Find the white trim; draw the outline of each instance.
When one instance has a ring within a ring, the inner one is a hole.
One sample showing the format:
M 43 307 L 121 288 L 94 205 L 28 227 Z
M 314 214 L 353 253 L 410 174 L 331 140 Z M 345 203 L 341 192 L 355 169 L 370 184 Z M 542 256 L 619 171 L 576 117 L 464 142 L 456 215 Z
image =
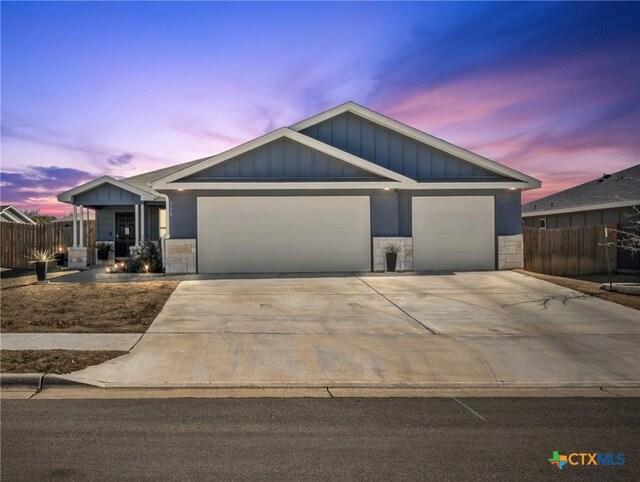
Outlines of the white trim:
M 486 189 L 526 189 L 526 184 L 522 182 L 452 182 L 406 183 L 381 181 L 379 182 L 187 182 L 183 183 L 175 182 L 169 185 L 168 189 L 193 190 L 286 190 L 324 189 L 333 190 L 350 189 L 348 190 L 365 189 L 369 190 L 382 189 L 413 190 L 463 190 Z
M 0 212 L 9 218 L 12 222 L 24 224 L 38 224 L 30 218 L 12 205 L 8 205 Z
M 58 201 L 68 203 L 73 203 L 73 198 L 74 196 L 98 187 L 106 183 L 111 184 L 122 189 L 130 192 L 139 195 L 142 201 L 153 201 L 157 197 L 150 193 L 113 178 L 105 175 L 72 189 L 62 193 L 57 196 Z
M 145 238 L 145 208 L 144 204 L 140 204 L 140 242 L 143 243 Z
M 140 228 L 139 230 L 140 205 L 136 204 L 134 207 L 134 235 L 135 245 L 137 246 L 139 243 Z
M 76 248 L 78 247 L 77 224 L 78 221 L 77 216 L 77 206 L 73 204 L 73 247 Z
M 12 222 L 18 224 L 25 224 L 20 218 L 13 213 L 5 210 L 2 213 L 3 216 L 7 217 L 9 222 Z
M 393 181 L 416 184 L 416 181 L 412 179 L 336 148 L 299 133 L 287 128 L 281 128 L 272 132 L 212 157 L 205 159 L 201 162 L 188 167 L 156 181 L 152 183 L 152 188 L 156 190 L 163 189 L 177 189 L 175 181 L 225 162 L 253 150 L 275 141 L 285 138 L 303 145 L 309 148 L 333 157 L 354 166 Z M 204 183 L 196 182 L 182 182 L 181 185 L 188 185 L 188 188 L 194 188 Z M 243 181 L 238 182 L 242 184 L 247 184 Z
M 83 205 L 79 205 L 79 214 L 80 212 L 79 221 L 79 247 L 85 247 L 84 244 L 84 210 Z
M 633 206 L 640 205 L 640 199 L 635 201 L 625 201 L 599 204 L 561 209 L 548 209 L 528 212 L 522 214 L 522 217 L 529 217 L 546 216 L 558 214 L 563 214 L 586 211 L 591 211 Z
M 527 187 L 522 189 L 532 189 L 541 187 L 541 181 L 532 177 L 462 148 L 449 143 L 366 108 L 351 101 L 292 125 L 290 129 L 300 131 L 347 112 L 355 114 L 372 122 L 435 148 L 495 173 L 516 179 L 527 183 Z
M 166 220 L 166 233 L 165 238 L 170 238 L 170 213 L 171 209 L 170 202 L 168 195 L 160 193 L 158 194 L 165 200 Z

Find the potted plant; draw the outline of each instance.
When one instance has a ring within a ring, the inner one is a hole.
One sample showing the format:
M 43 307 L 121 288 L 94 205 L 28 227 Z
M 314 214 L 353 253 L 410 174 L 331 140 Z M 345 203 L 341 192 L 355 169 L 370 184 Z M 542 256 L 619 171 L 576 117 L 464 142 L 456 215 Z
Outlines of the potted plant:
M 396 270 L 397 257 L 401 250 L 400 246 L 396 244 L 389 244 L 385 250 L 386 259 L 387 271 L 391 272 L 395 272 Z
M 34 248 L 27 253 L 27 258 L 31 264 L 35 264 L 37 277 L 37 282 L 46 282 L 47 280 L 48 264 L 56 260 L 55 252 L 47 249 L 43 250 L 39 250 Z
M 112 244 L 109 242 L 96 242 L 95 244 L 95 248 L 97 251 L 97 259 L 100 260 L 108 260 L 109 256 L 109 252 L 112 251 Z

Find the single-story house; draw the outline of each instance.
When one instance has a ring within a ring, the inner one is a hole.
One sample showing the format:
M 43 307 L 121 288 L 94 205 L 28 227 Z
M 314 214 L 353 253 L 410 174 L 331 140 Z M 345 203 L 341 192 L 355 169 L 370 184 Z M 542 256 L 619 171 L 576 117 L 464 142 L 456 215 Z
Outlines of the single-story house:
M 353 103 L 349 102 L 287 127 L 283 127 L 220 154 L 125 179 L 104 176 L 58 195 L 59 201 L 71 204 L 76 213 L 87 207 L 96 211 L 96 240 L 115 243 L 115 256 L 126 256 L 129 247 L 145 239 L 162 240 L 165 269 L 171 273 L 320 272 L 384 271 L 384 249 L 390 244 L 400 245 L 400 270 L 488 270 L 522 267 L 521 191 L 540 187 L 538 180 Z M 72 265 L 86 264 L 86 248 L 78 238 L 69 252 Z
M 611 174 L 604 174 L 599 178 L 526 204 L 522 207 L 523 225 L 528 227 L 546 229 L 602 225 L 607 224 L 618 224 L 622 231 L 632 229 L 637 226 L 640 203 L 640 164 Z M 618 250 L 618 270 L 640 270 L 640 256 L 634 256 L 623 250 Z
M 0 208 L 0 222 L 8 222 L 22 224 L 35 224 L 37 223 L 12 205 L 2 205 Z

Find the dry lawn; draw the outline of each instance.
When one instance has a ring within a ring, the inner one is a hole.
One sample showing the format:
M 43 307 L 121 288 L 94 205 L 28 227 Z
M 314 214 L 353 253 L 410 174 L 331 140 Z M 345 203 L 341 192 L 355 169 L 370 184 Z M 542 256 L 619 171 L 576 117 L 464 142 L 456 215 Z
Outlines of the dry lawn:
M 89 366 L 99 364 L 127 353 L 122 351 L 86 351 L 64 350 L 26 350 L 18 351 L 2 350 L 0 353 L 0 371 L 4 373 L 49 373 L 62 374 L 83 369 Z
M 1 305 L 0 325 L 2 332 L 56 332 L 79 333 L 141 333 L 146 331 L 178 284 L 178 281 L 139 281 L 118 283 L 54 283 L 47 285 L 34 285 L 10 287 L 4 288 L 0 291 Z
M 520 273 L 540 279 L 593 296 L 599 298 L 639 310 L 640 310 L 640 296 L 609 292 L 601 289 L 602 279 L 596 282 L 583 279 L 554 276 L 521 270 L 514 270 Z

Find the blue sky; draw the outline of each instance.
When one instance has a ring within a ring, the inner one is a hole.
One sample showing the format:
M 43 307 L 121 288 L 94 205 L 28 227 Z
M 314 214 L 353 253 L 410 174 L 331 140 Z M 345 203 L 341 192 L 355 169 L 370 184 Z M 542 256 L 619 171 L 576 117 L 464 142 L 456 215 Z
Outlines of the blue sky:
M 638 162 L 640 121 L 640 5 L 633 3 L 295 3 L 120 2 L 102 3 L 62 2 L 2 2 L 2 202 L 61 215 L 66 207 L 55 202 L 55 194 L 100 174 L 127 176 L 216 153 L 350 99 L 449 141 L 542 179 L 545 188 L 527 194 L 529 200 Z

